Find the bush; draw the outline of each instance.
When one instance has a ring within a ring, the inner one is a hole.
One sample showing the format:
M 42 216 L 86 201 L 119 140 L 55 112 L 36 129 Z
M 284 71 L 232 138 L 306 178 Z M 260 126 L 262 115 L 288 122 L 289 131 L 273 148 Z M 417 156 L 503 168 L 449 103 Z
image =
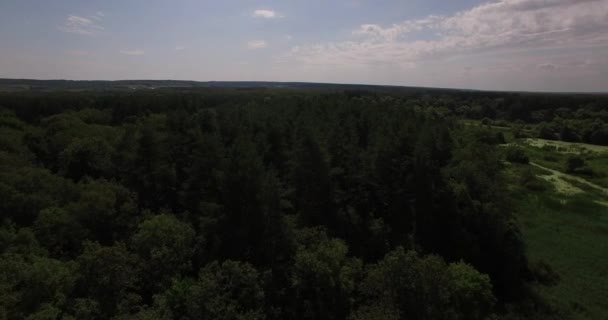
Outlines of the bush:
M 494 123 L 495 126 L 504 127 L 508 127 L 510 126 L 509 123 L 503 120 L 495 120 Z
M 578 142 L 580 141 L 580 137 L 578 135 L 574 130 L 567 126 L 563 126 L 560 132 L 560 140 L 570 142 Z
M 554 145 L 543 145 L 541 149 L 545 151 L 557 151 L 557 147 Z
M 504 136 L 503 132 L 498 131 L 495 135 L 496 142 L 499 144 L 505 144 L 506 142 L 505 136 Z
M 558 162 L 558 158 L 555 156 L 550 154 L 546 154 L 544 155 L 543 156 L 543 160 L 549 161 L 552 162 Z
M 584 160 L 580 157 L 576 156 L 571 156 L 567 158 L 565 167 L 565 171 L 569 173 L 573 173 L 578 170 L 576 169 L 582 168 L 585 164 Z
M 530 270 L 534 279 L 541 284 L 549 286 L 555 285 L 560 279 L 559 274 L 553 270 L 551 266 L 542 259 L 530 265 Z
M 555 140 L 556 140 L 556 133 L 547 124 L 543 123 L 541 123 L 538 127 L 538 137 L 542 139 Z
M 529 162 L 529 158 L 524 151 L 524 150 L 518 147 L 510 147 L 506 150 L 506 154 L 505 156 L 506 160 L 513 163 L 517 163 L 528 164 Z
M 527 189 L 533 191 L 544 191 L 546 188 L 544 184 L 540 181 L 532 171 L 529 167 L 527 169 L 523 171 L 520 177 L 520 183 Z
M 584 166 L 575 170 L 576 173 L 588 176 L 595 176 L 595 171 L 594 173 L 593 169 L 588 166 Z

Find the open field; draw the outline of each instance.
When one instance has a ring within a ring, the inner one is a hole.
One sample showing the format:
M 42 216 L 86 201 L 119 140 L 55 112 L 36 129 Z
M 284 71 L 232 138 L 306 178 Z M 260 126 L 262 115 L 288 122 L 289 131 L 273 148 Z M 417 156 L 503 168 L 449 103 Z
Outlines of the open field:
M 584 179 L 573 175 L 564 173 L 559 171 L 544 167 L 531 161 L 530 165 L 532 165 L 550 172 L 550 174 L 537 176 L 551 182 L 555 188 L 558 193 L 562 193 L 567 195 L 571 195 L 586 192 L 582 189 L 577 187 L 576 184 L 581 184 L 586 186 L 600 193 L 604 196 L 608 196 L 608 189 L 595 184 Z
M 592 174 L 575 173 L 571 176 L 580 178 L 603 188 L 608 188 L 608 147 L 581 143 L 573 143 L 540 139 L 521 139 L 510 142 L 510 145 L 516 145 L 524 149 L 526 153 L 533 162 L 543 167 L 562 172 L 565 170 L 565 164 L 568 158 L 575 156 L 582 158 L 585 162 L 585 166 L 591 169 Z
M 608 319 L 608 293 L 605 288 L 608 284 L 608 192 L 604 178 L 592 178 L 564 173 L 563 163 L 568 155 L 583 156 L 594 171 L 603 170 L 608 164 L 608 147 L 568 143 L 536 139 L 514 142 L 523 148 L 530 158 L 530 165 L 510 165 L 508 171 L 511 180 L 511 193 L 515 202 L 517 216 L 524 238 L 531 263 L 541 261 L 548 262 L 561 278 L 555 286 L 536 286 L 537 291 L 565 316 L 575 319 Z M 529 190 L 521 186 L 518 180 L 525 170 L 531 170 L 545 188 L 541 190 Z M 557 147 L 555 151 L 545 146 Z
M 608 146 L 602 146 L 583 143 L 573 142 L 568 142 L 535 138 L 528 138 L 523 141 L 528 145 L 539 148 L 548 147 L 553 148 L 557 152 L 570 154 L 593 153 L 608 153 Z

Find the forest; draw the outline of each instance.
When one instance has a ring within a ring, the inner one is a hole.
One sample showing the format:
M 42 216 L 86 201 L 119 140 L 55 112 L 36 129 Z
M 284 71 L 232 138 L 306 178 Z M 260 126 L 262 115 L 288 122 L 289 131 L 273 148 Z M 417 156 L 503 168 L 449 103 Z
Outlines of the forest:
M 537 139 L 608 146 L 608 95 L 544 94 L 359 87 L 293 87 L 283 88 L 165 88 L 150 90 L 5 90 L 0 97 L 0 319 L 337 319 L 561 319 L 572 315 L 541 292 L 561 280 L 551 261 L 533 259 L 521 227 L 522 195 L 548 188 L 527 164 L 537 151 L 526 145 L 510 146 L 512 139 Z M 600 186 L 606 177 L 592 156 L 571 160 L 572 174 L 587 174 L 579 169 L 588 165 Z M 561 170 L 562 153 L 553 161 L 544 152 L 540 165 Z M 605 206 L 587 207 L 597 212 Z

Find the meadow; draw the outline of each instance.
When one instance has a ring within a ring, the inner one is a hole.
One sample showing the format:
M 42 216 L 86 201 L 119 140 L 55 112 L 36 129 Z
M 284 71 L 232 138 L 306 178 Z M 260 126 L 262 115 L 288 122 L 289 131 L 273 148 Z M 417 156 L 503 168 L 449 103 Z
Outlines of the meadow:
M 517 219 L 526 245 L 526 251 L 531 265 L 547 265 L 559 276 L 552 285 L 537 285 L 533 288 L 563 316 L 574 319 L 608 319 L 608 293 L 605 288 L 608 283 L 608 203 L 608 195 L 605 188 L 607 181 L 605 177 L 587 177 L 579 175 L 571 175 L 564 172 L 564 164 L 568 156 L 582 156 L 594 171 L 602 174 L 608 166 L 608 148 L 600 146 L 535 139 L 521 139 L 510 142 L 524 149 L 530 160 L 530 164 L 511 164 L 507 166 L 511 194 Z

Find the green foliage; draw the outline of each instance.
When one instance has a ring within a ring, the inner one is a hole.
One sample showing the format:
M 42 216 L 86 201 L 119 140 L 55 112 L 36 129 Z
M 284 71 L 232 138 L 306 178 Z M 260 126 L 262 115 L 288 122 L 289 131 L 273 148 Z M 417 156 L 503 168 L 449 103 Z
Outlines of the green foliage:
M 452 263 L 448 265 L 448 285 L 451 287 L 450 292 L 454 306 L 456 318 L 467 319 L 487 319 L 492 312 L 494 304 L 496 300 L 492 293 L 492 285 L 490 279 L 487 275 L 480 273 L 470 265 L 462 262 Z
M 69 144 L 59 156 L 59 164 L 60 170 L 65 175 L 75 180 L 78 180 L 85 176 L 90 176 L 96 178 L 103 176 L 108 176 L 111 169 L 111 164 L 110 157 L 113 152 L 110 145 L 104 140 L 97 137 L 76 139 Z
M 108 245 L 117 240 L 124 240 L 127 234 L 134 229 L 135 220 L 136 204 L 130 191 L 123 186 L 115 183 L 104 180 L 87 180 L 77 184 L 80 189 L 80 194 L 77 200 L 65 206 L 76 218 L 80 224 L 84 227 L 93 235 L 93 239 L 105 245 Z
M 142 299 L 136 295 L 139 279 L 145 271 L 138 268 L 138 260 L 136 255 L 128 251 L 125 245 L 119 244 L 109 247 L 102 247 L 97 243 L 85 242 L 84 252 L 75 260 L 78 264 L 76 288 L 78 295 L 85 298 L 78 299 L 73 312 L 76 317 L 97 318 L 107 318 L 122 310 L 129 310 Z
M 529 157 L 528 157 L 523 149 L 518 147 L 510 146 L 512 147 L 508 147 L 505 151 L 505 157 L 507 161 L 514 163 L 518 163 L 525 164 L 529 163 Z
M 258 272 L 249 264 L 229 260 L 222 263 L 213 262 L 201 269 L 197 280 L 186 279 L 175 280 L 170 288 L 157 298 L 155 304 L 161 319 L 227 319 L 252 320 L 265 319 L 263 310 L 264 304 L 264 294 Z
M 512 193 L 517 215 L 530 259 L 530 276 L 537 284 L 532 287 L 537 296 L 532 296 L 524 309 L 515 312 L 523 314 L 512 319 L 601 319 L 606 313 L 606 297 L 604 267 L 608 262 L 608 257 L 602 255 L 608 242 L 608 224 L 605 218 L 606 207 L 595 201 L 603 201 L 603 196 L 588 191 L 582 194 L 568 195 L 556 192 L 552 187 L 537 191 L 524 190 L 517 179 L 510 182 L 514 189 Z M 516 170 L 513 175 L 513 180 L 518 178 L 519 174 Z
M 166 214 L 161 214 L 149 218 L 140 223 L 136 231 L 131 240 L 131 244 L 134 251 L 140 258 L 142 262 L 142 271 L 149 289 L 155 291 L 159 288 L 166 288 L 170 283 L 171 278 L 180 274 L 190 271 L 191 267 L 190 259 L 193 253 L 192 245 L 194 240 L 195 232 L 189 224 L 180 221 L 172 215 Z
M 73 272 L 73 264 L 41 257 L 5 253 L 0 256 L 0 307 L 1 315 L 7 319 L 16 319 L 30 317 L 43 319 L 55 314 L 57 307 L 65 308 L 68 301 L 67 299 L 74 285 L 75 278 Z
M 49 252 L 53 256 L 60 258 L 65 256 L 70 257 L 74 257 L 81 252 L 81 243 L 89 237 L 88 231 L 80 224 L 75 216 L 66 210 L 61 208 L 51 207 L 41 211 L 33 226 L 37 238 Z
M 581 140 L 603 141 L 604 121 L 582 128 L 590 113 L 606 118 L 598 108 L 589 106 L 554 111 L 546 106 L 565 107 L 559 99 L 536 100 L 526 95 L 453 92 L 445 95 L 394 90 L 286 89 L 212 89 L 161 89 L 146 91 L 0 93 L 0 162 L 0 253 L 2 258 L 0 318 L 127 319 L 403 319 L 484 319 L 527 297 L 526 282 L 532 281 L 521 236 L 512 216 L 503 170 L 506 166 L 498 149 L 505 143 L 508 121 L 519 121 L 513 128 L 515 136 L 533 135 L 532 121 L 546 121 L 546 131 L 554 135 L 566 127 Z M 532 172 L 521 179 L 528 190 L 542 192 Z M 485 126 L 460 126 L 454 117 L 481 119 Z M 517 149 L 508 161 L 526 163 L 527 156 Z M 538 267 L 538 279 L 551 277 L 547 268 Z M 597 158 L 585 157 L 594 166 Z M 581 104 L 587 100 L 569 99 Z
M 321 148 L 315 138 L 311 133 L 305 133 L 300 146 L 297 150 L 294 173 L 293 179 L 296 187 L 295 194 L 295 204 L 300 209 L 302 219 L 304 223 L 311 226 L 318 225 L 335 225 L 331 215 L 332 204 L 331 193 L 331 186 L 329 178 L 329 168 L 326 160 Z
M 543 260 L 540 260 L 530 265 L 531 272 L 536 280 L 540 283 L 546 285 L 553 285 L 557 284 L 560 279 L 560 277 L 547 262 Z
M 575 172 L 580 169 L 585 165 L 585 161 L 581 157 L 575 156 L 571 156 L 566 159 L 565 167 L 565 171 L 569 173 L 571 173 Z
M 542 183 L 537 176 L 536 176 L 531 168 L 526 168 L 526 169 L 522 171 L 520 178 L 520 184 L 529 190 L 534 191 L 542 191 L 546 189 L 546 185 Z
M 347 316 L 352 306 L 351 298 L 362 267 L 361 260 L 347 257 L 348 248 L 344 242 L 338 239 L 329 239 L 323 230 L 317 229 L 304 229 L 298 236 L 300 245 L 296 253 L 294 267 L 292 284 L 295 292 L 296 307 L 294 316 L 298 319 L 341 319 Z
M 441 258 L 434 256 L 420 257 L 413 251 L 406 252 L 403 248 L 398 248 L 386 255 L 384 259 L 370 268 L 361 286 L 364 305 L 356 314 L 355 319 L 372 319 L 380 314 L 385 314 L 390 318 L 400 318 L 401 314 L 410 319 L 486 319 L 491 315 L 495 301 L 492 291 L 492 286 L 488 276 L 481 274 L 469 265 L 462 262 L 454 263 L 447 265 Z

